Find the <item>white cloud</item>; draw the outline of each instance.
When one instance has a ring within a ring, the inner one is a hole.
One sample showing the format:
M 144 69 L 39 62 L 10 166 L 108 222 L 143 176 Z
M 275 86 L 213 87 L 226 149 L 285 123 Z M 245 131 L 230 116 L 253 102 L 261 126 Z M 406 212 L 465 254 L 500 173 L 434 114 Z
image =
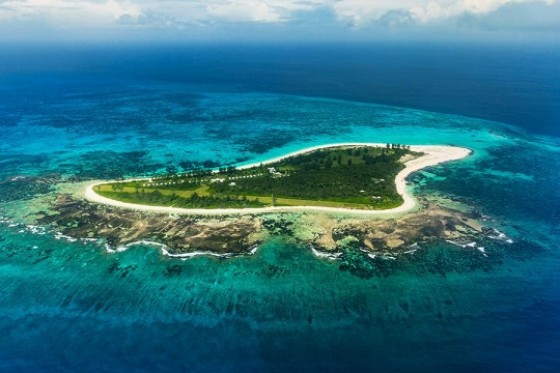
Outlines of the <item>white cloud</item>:
M 65 0 L 9 0 L 0 2 L 0 20 L 21 21 L 25 21 L 29 22 L 38 21 L 55 24 L 59 26 L 71 25 L 78 26 L 95 26 L 101 24 L 109 24 L 119 20 L 123 16 L 135 18 L 140 16 L 141 12 L 139 6 L 133 3 L 126 1 L 106 0 L 108 1 L 95 1 L 79 0 L 75 1 Z
M 500 7 L 491 12 L 485 13 L 480 15 L 466 14 L 459 18 L 459 23 L 470 27 L 474 27 L 478 29 L 491 30 L 538 31 L 551 31 L 556 32 L 560 31 L 560 2 L 546 2 L 511 2 Z
M 197 27 L 218 28 L 222 24 L 288 24 L 292 22 L 322 26 L 326 29 L 332 26 L 334 22 L 357 29 L 366 29 L 373 26 L 381 27 L 402 28 L 412 25 L 417 27 L 439 25 L 467 25 L 489 29 L 494 21 L 496 28 L 507 28 L 509 20 L 519 23 L 520 12 L 529 8 L 534 19 L 526 19 L 523 25 L 528 31 L 533 23 L 538 30 L 539 17 L 556 19 L 554 15 L 547 14 L 547 10 L 558 9 L 559 0 L 0 0 L 0 32 L 5 24 L 19 24 L 31 28 L 38 24 L 47 25 L 53 29 L 110 28 L 126 27 L 131 28 L 187 28 L 192 29 Z
M 214 17 L 225 20 L 237 22 L 251 22 L 274 23 L 287 21 L 292 13 L 296 12 L 313 10 L 317 3 L 307 1 L 287 0 L 270 0 L 266 1 L 258 0 L 229 0 L 225 1 L 209 1 L 207 8 L 207 16 Z
M 392 26 L 413 23 L 418 25 L 436 23 L 460 17 L 466 14 L 475 15 L 482 15 L 494 12 L 506 5 L 526 3 L 538 3 L 550 6 L 556 2 L 556 0 L 444 0 L 431 1 L 413 0 L 389 1 L 383 0 L 379 1 L 363 0 L 338 0 L 331 6 L 339 19 L 357 28 L 361 28 L 376 23 L 387 24 Z M 387 19 L 391 18 L 392 22 L 386 23 Z

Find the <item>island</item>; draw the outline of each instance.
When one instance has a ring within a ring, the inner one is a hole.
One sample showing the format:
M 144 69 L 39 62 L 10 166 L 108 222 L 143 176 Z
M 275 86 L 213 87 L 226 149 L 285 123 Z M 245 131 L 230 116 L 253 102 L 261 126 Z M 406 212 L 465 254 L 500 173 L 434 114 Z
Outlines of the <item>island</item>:
M 88 200 L 117 207 L 164 213 L 203 215 L 218 214 L 250 214 L 280 211 L 308 211 L 347 212 L 373 214 L 401 213 L 412 209 L 415 204 L 414 199 L 406 190 L 406 177 L 417 170 L 444 162 L 464 158 L 472 152 L 467 148 L 449 146 L 415 146 L 395 144 L 361 143 L 327 145 L 309 148 L 274 159 L 237 168 L 229 166 L 214 170 L 198 170 L 190 173 L 169 175 L 155 178 L 93 183 L 87 187 L 85 195 Z
M 225 258 L 255 254 L 260 246 L 276 239 L 287 240 L 300 247 L 307 247 L 317 256 L 339 261 L 341 268 L 360 276 L 371 276 L 390 267 L 393 260 L 406 264 L 412 258 L 430 258 L 440 267 L 442 260 L 452 266 L 460 260 L 468 261 L 469 268 L 479 268 L 487 265 L 485 246 L 498 244 L 511 245 L 513 241 L 471 201 L 459 200 L 455 196 L 435 195 L 412 196 L 407 180 L 412 184 L 421 180 L 423 175 L 409 176 L 418 170 L 467 157 L 472 150 L 454 146 L 413 146 L 393 144 L 343 143 L 309 148 L 255 164 L 137 179 L 85 182 L 81 184 L 69 184 L 64 193 L 60 192 L 34 224 L 50 229 L 56 238 L 102 245 L 108 253 L 120 252 L 139 245 L 157 248 L 165 255 L 172 258 L 187 258 L 201 255 Z M 448 246 L 448 251 L 433 256 L 423 248 L 436 241 Z

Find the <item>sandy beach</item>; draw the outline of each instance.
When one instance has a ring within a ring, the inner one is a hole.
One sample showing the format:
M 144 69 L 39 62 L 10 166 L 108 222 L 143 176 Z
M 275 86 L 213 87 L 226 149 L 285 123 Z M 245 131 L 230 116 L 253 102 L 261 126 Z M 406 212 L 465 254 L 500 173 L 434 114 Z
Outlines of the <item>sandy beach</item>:
M 429 145 L 414 145 L 409 148 L 413 151 L 425 153 L 424 155 L 406 162 L 403 170 L 398 173 L 395 179 L 397 192 L 403 197 L 404 203 L 395 208 L 380 210 L 364 210 L 315 206 L 293 206 L 233 209 L 191 209 L 172 207 L 142 205 L 117 201 L 99 195 L 92 189 L 97 185 L 109 182 L 107 181 L 96 181 L 86 186 L 84 195 L 87 200 L 115 207 L 165 214 L 198 215 L 224 215 L 257 214 L 280 212 L 312 212 L 339 213 L 372 216 L 380 216 L 404 213 L 416 208 L 416 202 L 414 198 L 406 189 L 406 178 L 411 174 L 424 168 L 437 165 L 446 162 L 462 159 L 470 155 L 472 151 L 466 148 L 453 146 Z M 262 162 L 242 166 L 237 168 L 243 169 L 265 164 L 273 163 L 285 158 L 302 154 L 325 148 L 347 146 L 362 146 L 385 147 L 385 143 L 337 143 L 325 145 L 310 147 Z

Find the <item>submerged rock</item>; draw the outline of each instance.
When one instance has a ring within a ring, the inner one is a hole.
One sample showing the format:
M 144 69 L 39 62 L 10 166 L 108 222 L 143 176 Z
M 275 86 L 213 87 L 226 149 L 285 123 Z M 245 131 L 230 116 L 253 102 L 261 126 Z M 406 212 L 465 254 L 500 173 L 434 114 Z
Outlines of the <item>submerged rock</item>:
M 57 174 L 53 174 L 40 177 L 30 176 L 15 176 L 0 180 L 0 202 L 5 202 L 26 200 L 52 192 L 55 184 L 61 181 L 61 177 Z
M 170 215 L 160 215 L 142 212 L 112 208 L 75 199 L 70 195 L 60 195 L 53 204 L 56 214 L 48 215 L 39 219 L 39 224 L 48 224 L 67 236 L 79 238 L 103 238 L 110 247 L 114 249 L 142 241 L 156 242 L 165 246 L 168 253 L 173 255 L 203 251 L 207 251 L 224 254 L 240 254 L 249 253 L 255 245 L 260 242 L 256 234 L 261 230 L 260 221 L 247 218 L 242 218 L 233 220 L 221 219 L 209 219 L 189 217 L 178 217 Z

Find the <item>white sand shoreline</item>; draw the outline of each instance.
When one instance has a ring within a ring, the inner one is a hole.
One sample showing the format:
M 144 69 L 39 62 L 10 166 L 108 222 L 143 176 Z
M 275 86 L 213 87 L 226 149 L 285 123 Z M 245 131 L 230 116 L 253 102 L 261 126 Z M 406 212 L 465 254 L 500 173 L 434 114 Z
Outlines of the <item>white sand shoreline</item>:
M 416 207 L 416 202 L 414 198 L 406 189 L 406 178 L 411 174 L 424 168 L 437 165 L 441 163 L 462 159 L 470 155 L 472 151 L 466 148 L 453 146 L 427 145 L 411 145 L 410 150 L 426 154 L 405 163 L 405 168 L 398 173 L 395 179 L 397 192 L 403 197 L 404 203 L 395 208 L 380 210 L 364 210 L 316 206 L 296 206 L 249 208 L 215 209 L 192 209 L 163 206 L 155 206 L 136 204 L 118 201 L 101 196 L 94 192 L 93 188 L 97 185 L 109 182 L 107 181 L 97 181 L 87 185 L 84 194 L 85 198 L 90 201 L 115 207 L 164 214 L 193 215 L 230 215 L 259 214 L 281 212 L 313 212 L 336 213 L 371 216 L 384 216 L 408 212 Z M 285 158 L 294 156 L 325 148 L 347 146 L 362 146 L 385 147 L 387 144 L 375 143 L 337 143 L 325 145 L 310 147 L 262 162 L 242 166 L 237 168 L 243 169 L 265 164 L 273 163 Z M 131 179 L 126 181 L 139 180 L 144 179 Z

